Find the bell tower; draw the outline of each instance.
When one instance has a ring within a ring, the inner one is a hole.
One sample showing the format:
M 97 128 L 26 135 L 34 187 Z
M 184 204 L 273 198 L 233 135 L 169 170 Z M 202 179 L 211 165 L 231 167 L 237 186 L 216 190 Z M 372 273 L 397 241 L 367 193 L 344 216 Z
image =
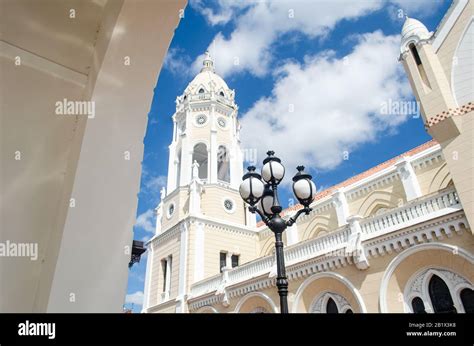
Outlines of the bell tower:
M 255 216 L 246 209 L 238 191 L 243 176 L 243 157 L 240 145 L 240 125 L 237 117 L 238 107 L 235 102 L 235 93 L 215 71 L 214 64 L 210 54 L 206 52 L 201 70 L 184 90 L 183 94 L 176 98 L 176 110 L 172 117 L 174 126 L 172 140 L 169 146 L 168 176 L 167 187 L 162 189 L 160 203 L 156 209 L 157 220 L 155 236 L 148 243 L 148 258 L 145 291 L 144 312 L 164 311 L 172 307 L 177 312 L 186 312 L 190 289 L 193 284 L 207 277 L 221 274 L 223 267 L 234 267 L 244 260 L 249 261 L 256 256 Z
M 455 186 L 472 229 L 474 222 L 474 114 L 474 52 L 473 48 L 474 22 L 472 15 L 474 8 L 474 2 L 465 0 L 454 0 L 450 9 L 434 33 L 428 31 L 425 25 L 415 19 L 407 17 L 403 26 L 401 36 L 401 53 L 399 59 L 403 64 L 415 96 L 421 107 L 421 112 L 425 128 L 430 135 L 440 144 Z
M 172 118 L 174 123 L 173 138 L 170 148 L 168 182 L 167 190 L 169 194 L 178 187 L 188 185 L 191 180 L 191 166 L 196 161 L 199 165 L 199 178 L 205 183 L 237 188 L 242 175 L 242 158 L 239 135 L 240 127 L 237 117 L 238 108 L 234 101 L 235 92 L 229 88 L 223 79 L 215 73 L 213 60 L 207 51 L 201 71 L 189 84 L 182 95 L 176 98 L 176 111 Z
M 174 126 L 172 142 L 169 147 L 168 180 L 165 201 L 162 206 L 166 212 L 172 204 L 172 211 L 176 206 L 179 210 L 179 219 L 187 214 L 202 215 L 234 222 L 238 224 L 247 224 L 243 203 L 240 200 L 237 192 L 243 173 L 243 160 L 239 137 L 240 125 L 237 118 L 238 107 L 235 103 L 235 92 L 229 88 L 224 80 L 215 73 L 214 64 L 210 54 L 206 52 L 201 71 L 189 84 L 181 95 L 176 98 L 176 112 L 172 117 Z M 168 199 L 172 195 L 180 195 L 176 202 Z M 188 195 L 181 193 L 186 190 L 190 190 Z M 196 183 L 200 188 L 196 189 Z

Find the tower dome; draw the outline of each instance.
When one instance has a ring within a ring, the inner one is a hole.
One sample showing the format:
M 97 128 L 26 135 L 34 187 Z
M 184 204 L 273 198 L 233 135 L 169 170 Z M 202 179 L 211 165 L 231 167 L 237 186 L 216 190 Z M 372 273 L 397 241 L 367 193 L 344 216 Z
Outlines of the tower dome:
M 212 58 L 208 51 L 206 51 L 202 69 L 188 85 L 185 90 L 185 94 L 194 94 L 215 92 L 217 94 L 223 93 L 223 96 L 229 97 L 232 93 L 225 81 L 217 74 L 215 72 L 213 59 Z
M 418 20 L 407 16 L 402 28 L 401 37 L 401 53 L 403 53 L 407 50 L 410 43 L 416 43 L 421 40 L 425 40 L 430 38 L 432 34 L 428 30 L 424 24 Z

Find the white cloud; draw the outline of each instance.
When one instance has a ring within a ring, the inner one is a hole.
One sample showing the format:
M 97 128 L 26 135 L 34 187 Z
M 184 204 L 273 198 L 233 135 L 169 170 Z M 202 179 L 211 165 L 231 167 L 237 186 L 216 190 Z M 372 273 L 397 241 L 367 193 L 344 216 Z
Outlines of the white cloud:
M 357 36 L 356 46 L 348 56 L 343 58 L 336 58 L 334 52 L 326 51 L 314 56 L 306 56 L 304 64 L 288 63 L 276 72 L 277 79 L 270 97 L 262 97 L 242 117 L 242 138 L 245 148 L 258 150 L 259 162 L 267 150 L 272 149 L 284 160 L 289 170 L 294 171 L 296 166 L 301 163 L 313 168 L 332 169 L 342 161 L 346 150 L 350 152 L 362 144 L 375 140 L 380 132 L 395 129 L 398 124 L 406 120 L 407 115 L 381 115 L 381 105 L 390 99 L 399 100 L 410 95 L 410 89 L 405 80 L 401 65 L 397 62 L 399 42 L 399 36 L 384 36 L 380 31 Z
M 422 16 L 431 14 L 435 10 L 446 0 L 415 0 L 417 1 L 411 0 L 391 0 L 391 4 L 395 7 L 396 10 L 402 10 L 409 16 L 415 16 L 417 15 Z
M 271 48 L 272 44 L 281 38 L 283 34 L 294 31 L 300 32 L 313 38 L 322 37 L 335 27 L 338 22 L 344 19 L 348 20 L 356 18 L 381 8 L 381 0 L 365 1 L 332 0 L 332 1 L 250 1 L 246 2 L 248 9 L 241 15 L 236 18 L 236 27 L 229 37 L 225 37 L 221 32 L 215 36 L 208 49 L 214 57 L 217 72 L 224 77 L 232 73 L 247 72 L 257 76 L 262 76 L 268 73 L 270 64 L 273 58 Z M 193 73 L 198 72 L 201 67 L 203 56 L 201 55 L 193 62 Z M 220 6 L 220 9 L 237 14 L 232 8 Z M 237 8 L 242 9 L 242 5 Z
M 192 61 L 190 57 L 184 53 L 183 49 L 177 48 L 170 48 L 168 51 L 163 63 L 163 68 L 168 70 L 175 75 L 182 76 L 186 76 L 190 75 L 190 71 L 189 67 Z
M 155 217 L 154 212 L 151 208 L 145 212 L 139 215 L 136 220 L 135 224 L 135 228 L 136 227 L 140 228 L 147 232 L 155 232 L 155 226 L 154 228 L 155 223 L 154 219 Z
M 127 294 L 126 297 L 125 303 L 128 304 L 141 305 L 139 306 L 143 305 L 144 294 L 143 291 L 136 291 L 136 292 L 131 294 Z
M 163 175 L 155 176 L 150 176 L 148 175 L 145 179 L 144 186 L 145 184 L 146 192 L 149 193 L 159 193 L 162 187 L 166 186 L 167 181 L 167 177 Z
M 223 77 L 236 73 L 247 72 L 260 77 L 267 74 L 273 61 L 272 45 L 284 38 L 284 34 L 295 32 L 300 32 L 312 38 L 324 38 L 341 20 L 353 20 L 379 10 L 385 5 L 393 20 L 398 17 L 400 8 L 411 16 L 431 14 L 444 0 L 391 0 L 390 2 L 378 0 L 363 1 L 343 0 L 319 1 L 280 1 L 242 0 L 238 1 L 220 0 L 207 6 L 204 0 L 194 0 L 190 4 L 204 16 L 211 25 L 226 24 L 232 20 L 236 23 L 234 30 L 226 38 L 220 31 L 214 38 L 208 47 L 215 60 L 216 71 Z M 196 58 L 192 66 L 192 73 L 198 73 L 202 66 L 203 54 Z
M 232 19 L 235 14 L 235 11 L 249 6 L 250 0 L 218 0 L 213 2 L 213 5 L 217 8 L 214 10 L 213 8 L 206 6 L 205 1 L 201 0 L 191 0 L 190 5 L 204 16 L 208 23 L 213 26 L 226 24 Z

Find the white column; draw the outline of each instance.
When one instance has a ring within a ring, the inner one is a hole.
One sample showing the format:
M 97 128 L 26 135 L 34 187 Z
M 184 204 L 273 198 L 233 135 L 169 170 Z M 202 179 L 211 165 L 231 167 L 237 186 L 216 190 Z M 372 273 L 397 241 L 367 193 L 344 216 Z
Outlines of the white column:
M 210 132 L 210 136 L 209 159 L 208 157 L 209 165 L 209 169 L 210 171 L 208 177 L 208 181 L 211 183 L 217 183 L 217 170 L 218 166 L 217 157 L 218 150 L 217 143 L 217 131 L 215 111 L 215 105 L 213 104 L 210 111 L 210 121 L 211 127 Z
M 189 184 L 191 180 L 191 171 L 192 159 L 193 149 L 190 145 L 188 138 L 185 135 L 182 140 L 182 144 L 181 165 L 181 173 L 180 182 L 179 186 L 185 186 Z
M 194 262 L 194 276 L 193 281 L 194 283 L 203 279 L 204 277 L 204 240 L 205 236 L 204 231 L 204 224 L 200 222 L 196 223 L 195 230 L 195 237 L 194 248 L 195 255 Z
M 176 180 L 177 171 L 176 156 L 176 143 L 174 142 L 169 145 L 169 163 L 168 168 L 167 187 L 167 191 L 170 192 L 174 191 L 174 190 L 177 186 L 178 182 Z
M 177 129 L 176 118 L 177 117 L 173 116 L 173 142 L 176 142 L 177 140 Z
M 253 228 L 256 228 L 256 215 L 250 212 L 246 206 L 244 206 L 245 210 L 246 221 L 246 225 Z
M 159 234 L 161 233 L 162 225 L 162 205 L 163 205 L 161 201 L 159 205 L 155 210 L 156 214 L 156 223 L 155 234 Z
M 166 268 L 165 287 L 165 300 L 168 300 L 170 295 L 171 276 L 172 264 L 172 257 L 173 256 L 169 255 L 166 260 Z
M 345 196 L 344 190 L 340 189 L 338 189 L 333 193 L 332 197 L 334 208 L 335 206 L 338 221 L 338 225 L 339 227 L 344 225 L 347 224 L 347 219 L 349 216 L 349 210 L 347 200 Z
M 155 234 L 160 234 L 162 229 L 163 208 L 163 201 L 166 196 L 166 191 L 165 187 L 162 187 L 160 191 L 160 202 L 157 208 L 155 209 L 156 213 L 156 225 Z
M 226 254 L 226 267 L 227 269 L 231 269 L 232 267 L 232 263 L 231 256 L 232 258 L 232 253 L 228 252 Z
M 150 304 L 150 296 L 149 298 L 150 292 L 150 287 L 151 279 L 153 271 L 153 248 L 152 244 L 149 244 L 147 250 L 148 254 L 147 255 L 147 259 L 146 270 L 144 288 L 144 299 L 142 307 L 142 313 L 146 312 Z
M 410 162 L 406 157 L 403 157 L 395 164 L 401 179 L 405 193 L 407 201 L 415 199 L 422 196 L 421 190 L 416 175 Z
M 242 181 L 243 171 L 243 163 L 242 152 L 239 144 L 235 136 L 232 141 L 232 146 L 230 150 L 231 159 L 230 166 L 231 171 L 231 175 L 230 179 L 231 187 L 238 189 Z
M 215 128 L 215 124 L 213 124 L 211 129 L 210 140 L 209 165 L 210 169 L 209 180 L 210 183 L 217 183 L 217 150 L 218 152 L 217 143 L 217 129 Z
M 189 187 L 189 215 L 201 215 L 201 201 L 202 183 L 198 175 L 199 164 L 195 161 L 192 165 L 192 180 Z
M 186 289 L 187 267 L 187 259 L 188 249 L 187 245 L 188 241 L 188 227 L 185 221 L 181 224 L 180 245 L 179 282 L 178 287 L 178 295 L 176 299 L 178 303 L 176 309 L 176 313 L 184 313 L 186 309 L 186 299 L 187 293 Z
M 298 228 L 296 223 L 291 226 L 287 228 L 287 246 L 293 245 L 299 241 L 298 232 Z

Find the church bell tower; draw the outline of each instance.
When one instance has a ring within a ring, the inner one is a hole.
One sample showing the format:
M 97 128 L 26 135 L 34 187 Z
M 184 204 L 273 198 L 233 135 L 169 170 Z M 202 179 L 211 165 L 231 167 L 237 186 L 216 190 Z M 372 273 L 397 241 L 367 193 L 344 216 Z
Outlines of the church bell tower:
M 157 219 L 156 234 L 149 242 L 147 271 L 146 278 L 144 311 L 153 312 L 150 307 L 176 301 L 176 312 L 186 312 L 186 300 L 189 296 L 189 290 L 191 285 L 207 277 L 221 273 L 223 266 L 237 266 L 239 261 L 252 259 L 256 254 L 254 234 L 255 216 L 247 211 L 238 191 L 243 173 L 243 159 L 239 136 L 240 126 L 237 118 L 238 108 L 235 102 L 235 93 L 215 71 L 214 64 L 210 54 L 206 52 L 201 70 L 184 90 L 183 94 L 176 98 L 176 110 L 172 117 L 174 126 L 172 140 L 169 146 L 168 176 L 167 187 L 161 190 L 161 201 L 156 210 Z

